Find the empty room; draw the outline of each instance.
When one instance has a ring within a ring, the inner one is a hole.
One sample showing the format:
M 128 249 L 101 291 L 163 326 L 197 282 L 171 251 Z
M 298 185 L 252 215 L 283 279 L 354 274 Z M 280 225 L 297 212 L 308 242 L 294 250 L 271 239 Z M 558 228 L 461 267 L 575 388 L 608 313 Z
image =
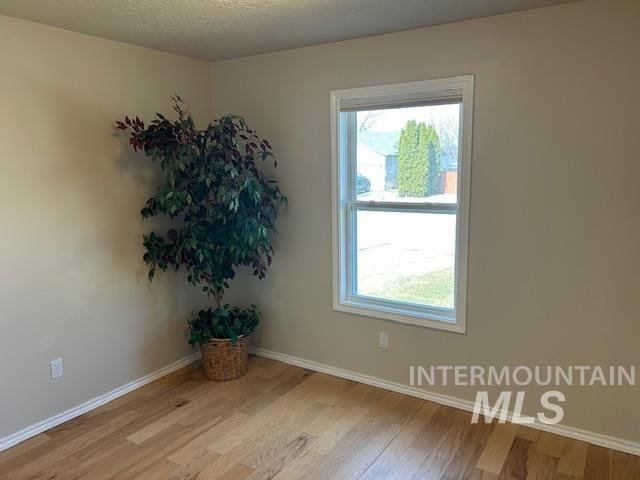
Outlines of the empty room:
M 640 0 L 0 0 L 0 480 L 640 480 L 640 120 Z

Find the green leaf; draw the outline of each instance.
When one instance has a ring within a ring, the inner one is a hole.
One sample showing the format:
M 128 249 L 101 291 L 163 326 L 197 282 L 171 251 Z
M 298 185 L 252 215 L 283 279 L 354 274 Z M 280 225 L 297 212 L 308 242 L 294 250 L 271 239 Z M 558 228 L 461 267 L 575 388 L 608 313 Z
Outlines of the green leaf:
M 287 202 L 276 181 L 261 169 L 262 161 L 273 156 L 270 143 L 258 137 L 241 116 L 227 115 L 214 120 L 203 130 L 198 130 L 184 103 L 177 99 L 174 105 L 176 120 L 159 114 L 148 124 L 129 118 L 127 124 L 133 145 L 142 150 L 160 169 L 159 181 L 156 189 L 140 211 L 142 218 L 166 217 L 154 224 L 162 226 L 144 236 L 142 260 L 149 266 L 148 277 L 153 280 L 156 270 L 185 269 L 187 281 L 203 289 L 205 293 L 219 299 L 229 287 L 238 266 L 249 266 L 259 278 L 263 278 L 273 253 L 272 240 L 279 210 Z M 238 336 L 252 332 L 259 320 L 254 310 L 245 311 L 228 307 L 218 311 L 210 310 L 189 319 L 190 331 L 188 338 L 191 343 L 201 342 L 214 335 Z

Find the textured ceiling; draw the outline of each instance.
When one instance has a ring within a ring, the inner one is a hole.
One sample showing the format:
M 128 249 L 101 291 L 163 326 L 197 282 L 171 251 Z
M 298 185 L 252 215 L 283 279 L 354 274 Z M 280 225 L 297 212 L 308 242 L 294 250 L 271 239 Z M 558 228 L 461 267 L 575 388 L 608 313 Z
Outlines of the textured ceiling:
M 410 29 L 570 2 L 574 0 L 0 0 L 0 14 L 16 17 L 91 35 L 207 60 L 217 60 Z

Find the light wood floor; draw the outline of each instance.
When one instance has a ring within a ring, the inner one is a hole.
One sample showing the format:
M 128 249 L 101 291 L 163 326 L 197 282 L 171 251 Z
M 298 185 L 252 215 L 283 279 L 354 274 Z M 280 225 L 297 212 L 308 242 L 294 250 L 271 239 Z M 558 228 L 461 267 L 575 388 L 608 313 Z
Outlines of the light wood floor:
M 640 458 L 510 424 L 471 424 L 469 413 L 410 397 L 253 356 L 249 375 L 233 382 L 219 383 L 205 381 L 197 365 L 174 373 L 91 412 L 0 453 L 0 480 L 70 479 L 229 479 L 309 479 L 364 480 L 557 479 L 614 480 L 640 479 Z

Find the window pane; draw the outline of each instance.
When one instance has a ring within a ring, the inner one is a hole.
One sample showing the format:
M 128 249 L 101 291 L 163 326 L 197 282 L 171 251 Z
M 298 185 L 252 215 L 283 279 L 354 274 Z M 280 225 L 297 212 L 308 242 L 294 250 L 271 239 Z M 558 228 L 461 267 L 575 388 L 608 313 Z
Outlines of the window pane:
M 356 164 L 357 175 L 356 184 L 358 200 L 456 203 L 459 135 L 460 103 L 361 111 L 356 112 L 357 159 Z
M 367 211 L 359 210 L 356 215 L 357 231 L 357 279 L 356 294 L 429 306 L 436 306 L 454 309 L 454 275 L 456 214 L 444 214 L 401 212 Z

